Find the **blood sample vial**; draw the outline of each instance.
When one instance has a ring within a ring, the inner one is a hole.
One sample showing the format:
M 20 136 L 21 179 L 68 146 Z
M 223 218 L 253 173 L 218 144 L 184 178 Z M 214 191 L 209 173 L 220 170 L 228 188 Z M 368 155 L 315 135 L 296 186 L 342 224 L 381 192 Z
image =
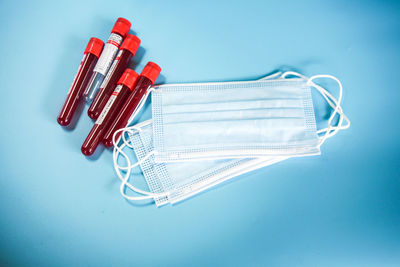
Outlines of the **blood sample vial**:
M 92 129 L 88 135 L 81 148 L 82 153 L 87 156 L 92 155 L 101 141 L 106 131 L 115 118 L 117 113 L 128 97 L 138 77 L 138 75 L 135 71 L 127 68 L 119 80 L 118 79 L 117 85 L 114 90 L 103 109 L 100 115 L 96 121 Z
M 71 86 L 64 104 L 58 116 L 57 120 L 60 125 L 65 126 L 69 125 L 75 112 L 81 98 L 91 76 L 94 68 L 99 57 L 102 51 L 104 44 L 100 39 L 95 38 L 91 38 L 85 49 L 83 59 L 82 59 L 76 75 Z
M 91 102 L 96 95 L 111 65 L 114 58 L 123 39 L 127 34 L 132 24 L 127 20 L 123 18 L 118 18 L 111 32 L 111 34 L 95 67 L 92 75 L 88 85 L 84 93 L 87 102 Z
M 110 127 L 107 130 L 102 141 L 107 147 L 111 147 L 113 144 L 113 136 L 116 131 L 127 126 L 129 118 L 135 110 L 139 104 L 142 98 L 146 93 L 148 89 L 152 86 L 159 75 L 161 71 L 161 69 L 157 64 L 152 62 L 148 62 L 138 78 L 130 95 L 118 113 Z M 116 141 L 118 139 L 121 133 L 119 132 L 116 137 Z
M 130 60 L 134 55 L 139 47 L 140 43 L 140 39 L 134 35 L 128 34 L 124 40 L 117 55 L 112 64 L 104 80 L 103 81 L 97 94 L 90 106 L 88 112 L 89 117 L 93 119 L 97 119 L 107 102 L 109 98 L 113 92 L 116 83 L 121 76 L 124 71 L 127 67 Z

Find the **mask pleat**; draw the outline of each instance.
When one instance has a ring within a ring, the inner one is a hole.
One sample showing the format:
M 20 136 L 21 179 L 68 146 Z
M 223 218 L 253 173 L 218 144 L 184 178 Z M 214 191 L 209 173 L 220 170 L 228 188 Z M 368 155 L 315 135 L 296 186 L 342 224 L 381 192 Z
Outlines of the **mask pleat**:
M 223 111 L 238 112 L 242 110 L 253 109 L 269 109 L 292 108 L 302 108 L 302 99 L 300 98 L 281 99 L 277 98 L 273 99 L 259 99 L 254 100 L 250 100 L 244 101 L 244 100 L 228 102 L 199 103 L 185 104 L 173 104 L 163 106 L 163 110 L 164 114 L 185 113 L 189 113 L 213 111 Z

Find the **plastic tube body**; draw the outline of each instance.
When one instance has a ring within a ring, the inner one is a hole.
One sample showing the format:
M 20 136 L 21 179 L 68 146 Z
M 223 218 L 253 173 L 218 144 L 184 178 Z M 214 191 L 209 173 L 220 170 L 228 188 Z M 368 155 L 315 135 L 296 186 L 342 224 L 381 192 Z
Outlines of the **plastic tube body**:
M 88 85 L 84 93 L 87 102 L 91 102 L 95 97 L 109 69 L 121 43 L 124 37 L 119 34 L 115 33 L 111 33 L 110 37 L 105 45 L 100 57 L 93 71 L 93 73 Z
M 88 110 L 89 117 L 93 119 L 97 119 L 102 111 L 113 91 L 116 83 L 128 65 L 129 62 L 132 57 L 132 53 L 128 50 L 123 49 L 118 52 L 117 56 L 113 62 L 112 65 L 100 87 L 99 91 L 95 97 Z
M 134 87 L 132 92 L 124 104 L 113 122 L 105 134 L 103 140 L 102 139 L 103 144 L 107 146 L 107 147 L 111 147 L 113 144 L 112 140 L 114 132 L 121 128 L 126 126 L 130 117 L 135 110 L 139 104 L 142 98 L 149 88 L 152 86 L 153 82 L 145 76 L 139 76 Z M 120 134 L 118 134 L 117 137 L 118 138 Z
M 60 125 L 65 126 L 69 125 L 75 112 L 81 98 L 85 89 L 92 74 L 98 58 L 94 54 L 90 53 L 86 53 L 83 58 L 78 69 L 78 71 L 74 79 L 70 89 L 68 93 L 67 98 L 58 116 L 57 120 Z
M 110 97 L 100 115 L 96 121 L 92 129 L 88 135 L 81 148 L 82 153 L 87 156 L 92 155 L 95 151 L 100 142 L 101 142 L 106 130 L 107 130 L 117 114 L 120 108 L 128 97 L 130 92 L 130 88 L 123 84 L 118 84 Z

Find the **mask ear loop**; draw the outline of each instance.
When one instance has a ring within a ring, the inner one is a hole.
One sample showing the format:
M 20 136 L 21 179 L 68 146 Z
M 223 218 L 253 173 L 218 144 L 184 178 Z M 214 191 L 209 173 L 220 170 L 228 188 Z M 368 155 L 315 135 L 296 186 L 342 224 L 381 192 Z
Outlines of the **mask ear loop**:
M 283 73 L 282 73 L 280 77 L 282 79 L 287 79 L 287 76 L 291 75 L 295 76 L 299 78 L 301 78 L 305 80 L 309 80 L 307 79 L 309 78 L 299 73 L 292 71 L 287 71 Z
M 141 128 L 137 126 L 127 126 L 127 127 L 117 130 L 113 135 L 112 139 L 114 148 L 113 155 L 114 161 L 114 165 L 121 169 L 124 169 L 133 168 L 129 166 L 129 164 L 125 167 L 120 166 L 115 160 L 118 156 L 118 153 L 124 155 L 124 158 L 127 159 L 126 154 L 122 152 L 122 150 L 117 146 L 121 139 L 125 145 L 131 148 L 133 148 L 133 147 L 125 137 L 125 133 L 129 131 L 132 135 L 133 134 L 132 129 L 138 131 L 136 132 L 141 132 Z M 142 99 L 138 107 L 135 109 L 128 122 L 128 125 L 132 122 L 134 118 L 138 115 L 140 111 L 143 107 L 147 99 L 150 94 L 155 89 L 151 88 L 145 93 L 145 95 Z M 116 141 L 115 136 L 120 132 L 122 132 L 121 137 L 117 140 Z M 116 154 L 116 158 L 115 156 L 114 154 Z
M 331 115 L 328 121 L 329 127 L 318 130 L 316 134 L 321 134 L 326 133 L 321 138 L 319 146 L 320 146 L 325 142 L 327 138 L 334 136 L 339 130 L 343 130 L 349 128 L 351 123 L 347 116 L 345 115 L 341 106 L 342 94 L 343 88 L 340 80 L 335 77 L 331 75 L 316 75 L 309 78 L 299 73 L 292 71 L 287 71 L 282 74 L 280 78 L 285 78 L 290 75 L 291 75 L 307 80 L 307 84 L 313 86 L 324 98 L 330 106 L 335 111 Z M 319 78 L 328 78 L 334 80 L 339 86 L 339 96 L 338 101 L 324 88 L 314 83 L 313 80 Z M 339 120 L 336 127 L 331 124 L 337 114 L 339 115 Z M 343 123 L 345 120 L 346 124 L 344 126 Z
M 116 165 L 114 160 L 114 168 L 116 172 L 119 179 L 121 180 L 122 184 L 126 184 L 127 183 L 123 183 L 128 180 L 130 176 L 131 172 L 131 168 L 128 168 L 126 172 L 125 177 L 123 177 L 118 167 Z M 152 196 L 146 195 L 145 196 L 131 197 L 129 197 L 133 200 L 142 200 L 154 198 Z M 127 161 L 127 162 L 130 167 L 130 162 L 129 158 L 122 150 L 125 146 L 123 143 L 119 149 L 121 149 L 120 153 L 124 156 Z M 140 191 L 136 193 L 140 193 L 141 190 L 136 188 L 132 186 L 132 188 L 131 189 L 136 192 L 136 191 Z M 122 192 L 124 197 L 126 197 L 125 196 L 124 192 Z M 121 187 L 120 190 L 121 192 Z
M 142 190 L 134 186 L 130 183 L 128 181 L 130 177 L 132 169 L 138 166 L 150 158 L 150 157 L 156 153 L 153 151 L 149 153 L 144 157 L 132 165 L 129 158 L 125 152 L 122 151 L 124 147 L 134 148 L 125 137 L 125 133 L 128 132 L 132 134 L 136 132 L 132 131 L 133 129 L 137 132 L 143 131 L 140 127 L 136 126 L 130 126 L 118 130 L 114 133 L 112 138 L 114 147 L 113 156 L 114 168 L 116 172 L 118 177 L 121 181 L 120 192 L 123 197 L 130 200 L 140 200 L 164 197 L 168 195 L 168 193 L 154 193 Z M 135 118 L 144 105 L 150 92 L 154 91 L 154 89 L 150 88 L 142 99 L 139 105 L 135 110 L 130 119 L 128 125 Z M 145 196 L 129 196 L 125 194 L 125 186 L 126 186 L 136 193 L 144 195 Z M 127 166 L 120 166 L 118 163 L 118 155 L 122 155 L 125 159 L 127 163 Z M 119 132 L 123 132 L 121 136 L 117 141 L 116 136 Z M 126 170 L 125 176 L 122 175 L 120 170 Z M 122 139 L 123 143 L 119 147 L 119 143 Z
M 151 92 L 155 91 L 154 88 L 149 88 L 151 89 L 147 90 L 145 94 L 141 100 L 138 107 L 135 110 L 131 116 L 128 121 L 128 125 L 130 124 L 140 111 L 143 107 L 146 102 L 147 99 Z
M 154 152 L 147 153 L 145 157 L 132 165 L 129 158 L 123 150 L 126 144 L 122 143 L 121 146 L 115 145 L 114 148 L 113 158 L 114 164 L 114 168 L 116 172 L 118 177 L 121 181 L 120 191 L 122 195 L 126 198 L 130 200 L 140 200 L 164 197 L 168 195 L 168 193 L 154 193 L 142 190 L 134 186 L 130 183 L 128 181 L 130 177 L 132 169 L 138 166 L 144 162 L 154 154 Z M 125 194 L 124 189 L 125 191 L 125 186 L 129 187 L 132 191 L 145 196 L 129 196 Z M 119 166 L 117 162 L 120 153 L 125 159 L 127 163 L 126 167 Z M 125 176 L 122 175 L 121 170 L 126 170 Z M 117 131 L 122 131 L 127 130 L 124 128 Z
M 277 77 L 283 73 L 281 71 L 277 71 L 277 72 L 271 74 L 263 77 L 258 80 L 264 80 L 275 79 L 273 78 Z
M 143 98 L 141 100 L 138 107 L 135 110 L 131 116 L 128 121 L 128 125 L 132 122 L 134 118 L 138 115 L 140 111 L 143 107 L 149 95 L 155 89 L 151 88 L 145 93 L 145 94 Z M 133 133 L 130 131 L 129 131 L 129 127 L 126 127 L 126 131 L 123 132 L 121 135 L 122 140 L 125 145 L 131 148 L 133 148 L 133 147 L 127 139 L 126 141 L 125 134 L 127 130 L 129 132 Z M 134 126 L 131 127 L 134 128 Z
M 339 130 L 346 129 L 350 127 L 350 121 L 347 116 L 343 113 L 342 107 L 338 105 L 338 101 L 328 92 L 323 88 L 320 86 L 316 84 L 312 85 L 320 90 L 321 94 L 332 108 L 338 107 L 338 113 L 340 116 L 337 126 L 331 126 L 329 131 L 329 127 L 327 128 L 321 129 L 317 131 L 318 134 L 327 133 L 329 138 L 330 137 L 336 134 Z M 343 121 L 346 121 L 346 125 L 343 125 Z
M 119 141 L 123 140 L 123 146 L 125 147 L 133 148 L 133 147 L 130 143 L 125 137 L 125 133 L 129 132 L 129 133 L 133 134 L 137 132 L 141 132 L 143 130 L 139 127 L 135 126 L 131 126 L 129 127 L 123 128 L 116 131 L 118 134 L 118 132 L 122 132 L 121 137 L 118 141 L 114 143 L 114 150 L 113 157 L 114 163 L 119 169 L 126 170 L 129 168 L 133 168 L 136 167 L 131 165 L 123 166 L 119 165 L 117 161 L 118 156 L 118 152 L 121 156 L 122 154 L 126 161 L 127 156 L 126 155 L 118 145 Z
M 343 89 L 343 87 L 339 79 L 331 75 L 316 75 L 311 77 L 307 80 L 307 84 L 313 86 L 324 98 L 327 102 L 333 109 L 333 111 L 328 120 L 328 127 L 317 131 L 318 134 L 326 133 L 321 137 L 319 145 L 320 146 L 325 142 L 327 138 L 334 136 L 338 131 L 349 128 L 351 123 L 347 116 L 343 112 L 341 105 Z M 339 88 L 339 95 L 337 100 L 324 88 L 314 83 L 313 80 L 317 79 L 320 78 L 326 78 L 334 80 L 338 84 Z M 336 115 L 339 115 L 339 120 L 336 126 L 332 126 L 332 122 Z M 343 121 L 346 121 L 346 125 L 343 125 Z
M 130 148 L 133 148 L 133 146 L 132 146 L 130 141 L 126 139 L 126 133 L 131 134 L 131 135 L 135 133 L 131 130 L 127 129 L 126 130 L 122 132 L 121 137 L 121 139 L 126 146 Z

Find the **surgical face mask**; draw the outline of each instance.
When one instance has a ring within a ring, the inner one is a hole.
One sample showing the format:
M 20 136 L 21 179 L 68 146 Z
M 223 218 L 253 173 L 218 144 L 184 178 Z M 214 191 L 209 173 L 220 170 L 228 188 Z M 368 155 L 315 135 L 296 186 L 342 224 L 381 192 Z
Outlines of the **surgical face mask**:
M 168 162 L 209 158 L 250 158 L 270 156 L 303 156 L 320 154 L 319 141 L 317 133 L 311 93 L 311 84 L 306 80 L 301 78 L 287 79 L 281 79 L 233 82 L 159 85 L 155 87 L 152 96 L 152 107 L 155 162 Z
M 131 128 L 129 143 L 137 158 L 140 163 L 140 167 L 151 192 L 160 194 L 167 193 L 154 199 L 157 207 L 169 203 L 175 203 L 182 200 L 199 193 L 213 186 L 221 183 L 229 179 L 262 166 L 266 166 L 285 159 L 282 157 L 275 157 L 252 159 L 234 159 L 208 160 L 185 162 L 161 163 L 155 163 L 153 151 L 153 132 L 151 119 L 135 126 L 135 129 Z M 125 194 L 122 187 L 121 192 L 126 198 L 131 198 Z
M 121 192 L 126 199 L 139 200 L 153 198 L 158 206 L 169 202 L 174 203 L 196 194 L 208 188 L 241 174 L 269 165 L 287 158 L 288 157 L 268 157 L 252 159 L 247 158 L 224 160 L 206 160 L 195 162 L 161 163 L 154 162 L 154 151 L 152 130 L 152 126 L 150 121 L 120 130 L 120 131 L 132 134 L 128 142 L 123 134 L 123 142 L 120 146 L 114 139 L 114 166 L 118 176 L 122 180 L 121 188 Z M 336 78 L 329 76 L 318 76 L 332 78 L 338 82 L 340 90 L 338 101 L 323 88 L 316 84 L 312 83 L 312 86 L 316 88 L 334 110 L 328 121 L 329 127 L 320 130 L 316 133 L 323 135 L 319 139 L 319 144 L 322 144 L 327 138 L 332 136 L 342 129 L 348 128 L 350 123 L 340 107 L 341 95 L 342 88 L 340 83 Z M 141 168 L 151 192 L 138 189 L 128 182 L 131 173 L 131 169 L 139 164 Z M 131 160 L 126 153 L 122 151 L 124 147 L 129 147 L 134 149 L 138 162 L 132 165 L 130 164 Z M 127 196 L 124 191 L 125 186 L 134 191 L 145 196 Z M 124 156 L 127 162 L 127 167 L 118 166 L 117 160 L 119 155 Z M 294 75 L 306 80 L 306 77 L 296 73 L 288 72 L 281 75 L 281 79 L 289 75 Z M 337 113 L 339 116 L 337 126 L 332 126 L 331 123 Z M 347 121 L 347 125 L 342 125 L 343 121 Z M 126 171 L 125 176 L 121 173 Z

